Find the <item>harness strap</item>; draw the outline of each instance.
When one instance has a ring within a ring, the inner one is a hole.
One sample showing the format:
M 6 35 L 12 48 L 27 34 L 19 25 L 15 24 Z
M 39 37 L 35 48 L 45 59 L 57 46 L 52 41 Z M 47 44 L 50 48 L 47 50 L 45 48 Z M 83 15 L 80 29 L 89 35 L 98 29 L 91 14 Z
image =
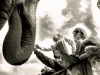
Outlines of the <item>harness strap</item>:
M 55 73 L 51 75 L 56 75 L 61 73 L 67 70 L 67 69 L 71 69 L 72 68 L 76 65 L 84 61 L 84 59 L 82 60 L 78 60 L 77 62 L 70 65 L 68 67 L 56 72 L 57 73 Z

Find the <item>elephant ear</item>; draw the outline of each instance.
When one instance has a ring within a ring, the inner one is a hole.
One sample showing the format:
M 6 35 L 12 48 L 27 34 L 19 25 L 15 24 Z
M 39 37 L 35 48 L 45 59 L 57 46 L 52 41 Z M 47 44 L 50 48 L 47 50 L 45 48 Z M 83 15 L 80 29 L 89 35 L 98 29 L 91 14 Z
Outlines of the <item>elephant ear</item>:
M 0 0 L 0 30 L 1 30 L 5 23 L 9 18 L 9 17 L 11 14 L 13 10 L 13 8 L 11 4 L 11 0 Z
M 17 5 L 25 2 L 25 0 L 0 0 L 0 30 L 1 30 L 7 20 L 8 20 L 12 13 L 14 8 L 16 7 L 14 6 L 18 6 Z
M 37 6 L 33 4 L 32 6 L 29 4 L 32 8 L 33 7 L 34 12 L 32 13 L 35 15 L 30 14 L 33 12 L 28 11 L 30 7 L 24 4 L 22 4 L 18 5 L 17 7 L 15 7 L 13 12 L 11 16 L 10 15 L 9 24 L 9 29 L 7 34 L 4 40 L 3 47 L 3 54 L 5 59 L 9 64 L 16 65 L 20 65 L 26 62 L 30 57 L 31 56 L 32 52 L 34 49 L 35 36 L 36 32 L 36 8 Z

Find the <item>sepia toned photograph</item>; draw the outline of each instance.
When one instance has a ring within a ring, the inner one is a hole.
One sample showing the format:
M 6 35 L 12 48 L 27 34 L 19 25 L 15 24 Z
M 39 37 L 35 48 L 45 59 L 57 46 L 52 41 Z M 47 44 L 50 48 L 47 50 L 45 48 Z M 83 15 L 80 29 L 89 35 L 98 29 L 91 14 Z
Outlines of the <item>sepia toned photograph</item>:
M 100 75 L 100 0 L 0 0 L 0 75 Z

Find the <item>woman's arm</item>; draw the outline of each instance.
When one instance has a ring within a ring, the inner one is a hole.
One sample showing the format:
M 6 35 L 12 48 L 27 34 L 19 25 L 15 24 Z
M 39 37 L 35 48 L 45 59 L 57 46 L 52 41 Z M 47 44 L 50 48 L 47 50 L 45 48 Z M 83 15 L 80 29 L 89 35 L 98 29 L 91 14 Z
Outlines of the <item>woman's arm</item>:
M 52 46 L 49 48 L 41 47 L 38 45 L 36 45 L 36 48 L 41 50 L 44 51 L 53 51 Z
M 40 50 L 45 51 L 53 51 L 53 49 L 51 48 L 44 48 L 44 47 Z
M 76 47 L 73 41 L 70 39 L 66 37 L 64 37 L 64 39 L 67 43 L 68 41 L 69 46 L 70 44 L 72 48 L 72 54 L 75 54 L 76 50 Z

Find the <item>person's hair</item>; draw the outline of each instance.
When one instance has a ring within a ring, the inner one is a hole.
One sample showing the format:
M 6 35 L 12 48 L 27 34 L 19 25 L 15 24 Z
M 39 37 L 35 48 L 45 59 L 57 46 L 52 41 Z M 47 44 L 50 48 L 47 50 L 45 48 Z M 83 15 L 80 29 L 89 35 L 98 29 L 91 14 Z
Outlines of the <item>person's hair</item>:
M 54 58 L 58 58 L 59 60 L 60 56 L 60 55 L 59 52 L 57 52 L 59 55 L 58 57 L 55 53 L 57 50 L 53 50 Z
M 62 37 L 62 35 L 60 34 L 56 34 L 53 36 L 53 40 L 55 36 Z
M 81 34 L 81 39 L 85 39 L 87 36 L 86 32 L 84 32 L 86 31 L 81 28 L 75 28 L 73 32 L 73 33 L 77 33 L 80 32 Z

